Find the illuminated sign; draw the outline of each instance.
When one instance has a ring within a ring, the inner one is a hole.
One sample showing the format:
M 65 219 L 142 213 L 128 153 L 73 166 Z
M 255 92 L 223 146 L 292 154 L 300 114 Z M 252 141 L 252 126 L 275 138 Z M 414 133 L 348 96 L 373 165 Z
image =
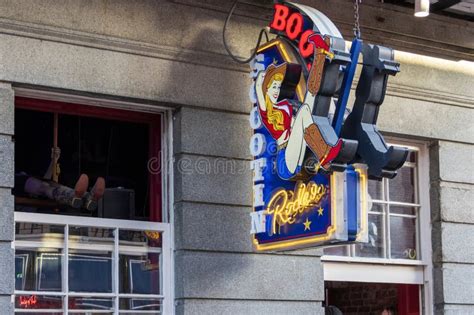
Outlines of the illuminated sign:
M 20 307 L 25 308 L 29 308 L 33 306 L 37 305 L 37 297 L 34 295 L 30 296 L 19 296 L 19 301 Z
M 155 231 L 145 231 L 144 234 L 151 240 L 156 241 L 160 239 L 160 233 Z
M 404 163 L 408 152 L 405 148 L 388 147 L 376 127 L 377 114 L 384 97 L 388 76 L 397 73 L 399 65 L 393 60 L 392 49 L 366 44 L 357 39 L 353 41 L 350 51 L 336 26 L 320 12 L 304 5 L 284 3 L 276 4 L 270 28 L 279 37 L 258 47 L 256 56 L 251 63 L 253 83 L 249 95 L 254 106 L 250 115 L 250 126 L 254 131 L 249 148 L 254 158 L 250 165 L 253 170 L 254 210 L 251 214 L 251 232 L 256 250 L 280 250 L 352 242 L 366 242 L 368 237 L 368 210 L 369 200 L 367 189 L 367 178 L 394 177 L 398 168 Z M 356 93 L 356 100 L 351 113 L 347 116 L 346 107 L 358 59 L 362 53 L 363 65 Z
M 277 233 L 277 225 L 279 234 L 282 226 L 289 224 L 294 224 L 303 213 L 308 211 L 316 206 L 319 206 L 319 215 L 323 214 L 324 210 L 321 206 L 322 200 L 327 193 L 325 185 L 321 184 L 319 185 L 313 182 L 311 182 L 307 185 L 301 182 L 298 182 L 295 187 L 294 191 L 290 190 L 280 189 L 273 194 L 267 206 L 267 214 L 272 217 L 272 232 L 273 234 Z M 310 229 L 310 224 L 306 222 L 307 226 L 304 228 Z

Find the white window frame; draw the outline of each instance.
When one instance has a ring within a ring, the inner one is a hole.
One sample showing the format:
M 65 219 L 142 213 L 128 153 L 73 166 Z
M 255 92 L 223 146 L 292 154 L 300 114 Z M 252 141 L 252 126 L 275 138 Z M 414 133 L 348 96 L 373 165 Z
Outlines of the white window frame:
M 55 225 L 64 227 L 63 239 L 52 241 L 36 241 L 15 239 L 14 245 L 15 249 L 51 247 L 62 249 L 62 291 L 21 291 L 15 290 L 15 295 L 59 296 L 63 298 L 63 307 L 61 311 L 65 314 L 88 311 L 84 310 L 68 310 L 68 298 L 76 296 L 86 296 L 114 298 L 114 314 L 122 314 L 133 312 L 119 311 L 119 298 L 153 298 L 162 300 L 163 314 L 168 314 L 173 307 L 171 281 L 172 270 L 170 265 L 171 245 L 170 225 L 166 223 L 149 222 L 126 220 L 108 219 L 85 217 L 19 212 L 15 212 L 15 223 L 25 223 Z M 119 245 L 119 230 L 134 230 L 160 232 L 162 240 L 162 248 L 146 251 L 160 254 L 160 274 L 162 294 L 125 294 L 119 292 L 119 255 L 122 250 L 144 250 L 140 248 Z M 69 262 L 69 248 L 78 248 L 88 250 L 112 252 L 112 293 L 73 292 L 69 292 L 68 266 Z M 108 229 L 112 229 L 114 237 L 113 245 L 79 244 L 71 245 L 69 234 L 69 227 L 86 227 Z M 53 310 L 23 309 L 15 309 L 16 312 L 50 312 Z
M 39 90 L 23 87 L 15 87 L 15 95 L 28 98 L 49 100 L 91 106 L 142 112 L 161 115 L 162 140 L 160 156 L 162 180 L 162 222 L 158 223 L 151 222 L 135 221 L 140 223 L 140 230 L 144 227 L 143 223 L 158 224 L 163 233 L 167 235 L 167 244 L 166 249 L 163 245 L 163 277 L 166 273 L 166 279 L 163 279 L 163 296 L 164 296 L 162 313 L 171 315 L 175 314 L 174 301 L 174 292 L 175 288 L 174 279 L 174 210 L 174 197 L 173 146 L 173 114 L 171 108 L 153 104 L 136 103 L 132 102 L 61 93 L 52 91 Z M 15 212 L 15 223 L 17 217 L 22 218 L 21 212 Z M 111 220 L 122 222 L 126 224 L 133 221 L 127 220 Z M 72 216 L 64 216 L 68 221 Z M 15 248 L 15 242 L 13 242 L 11 247 Z M 99 219 L 94 218 L 94 223 Z M 82 221 L 85 217 L 80 217 Z M 45 291 L 40 293 L 44 295 Z
M 402 140 L 398 138 L 388 138 L 387 142 L 402 146 L 408 147 L 418 152 L 417 168 L 418 172 L 417 176 L 418 182 L 419 212 L 417 228 L 418 245 L 420 248 L 421 260 L 396 259 L 361 257 L 323 255 L 321 259 L 323 263 L 324 279 L 326 281 L 363 282 L 368 283 L 386 283 L 415 284 L 420 285 L 421 294 L 420 295 L 420 306 L 423 314 L 433 314 L 433 291 L 432 260 L 431 233 L 431 222 L 429 192 L 430 187 L 429 176 L 429 148 L 426 142 L 411 140 Z M 386 246 L 384 250 L 391 249 Z

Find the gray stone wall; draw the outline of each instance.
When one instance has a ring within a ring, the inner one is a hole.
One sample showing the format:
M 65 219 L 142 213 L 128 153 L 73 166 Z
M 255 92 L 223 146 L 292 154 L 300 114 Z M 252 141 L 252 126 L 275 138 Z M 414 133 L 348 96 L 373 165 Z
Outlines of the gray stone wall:
M 0 309 L 2 314 L 8 314 L 13 313 L 12 295 L 14 291 L 14 252 L 12 248 L 12 243 L 14 235 L 14 220 L 13 216 L 14 210 L 14 199 L 11 193 L 11 189 L 14 184 L 14 147 L 12 137 L 14 130 L 14 94 L 10 84 L 0 83 Z
M 474 145 L 466 143 L 459 143 L 443 141 L 438 141 L 432 146 L 431 183 L 431 195 L 433 230 L 433 255 L 435 290 L 435 311 L 440 314 L 469 314 L 474 312 L 474 177 Z M 471 112 L 470 116 L 471 125 L 474 120 Z
M 176 266 L 175 279 L 177 314 L 311 314 L 322 312 L 323 280 L 319 250 L 255 254 L 250 243 L 248 214 L 251 210 L 251 173 L 248 167 L 249 155 L 247 149 L 250 131 L 247 120 L 249 109 L 247 67 L 235 64 L 226 56 L 221 40 L 222 25 L 231 1 L 205 0 L 148 1 L 16 0 L 0 0 L 0 82 L 8 82 L 0 86 L 0 307 L 7 314 L 11 312 L 10 295 L 13 291 L 13 254 L 10 243 L 13 236 L 13 199 L 10 192 L 13 182 L 13 93 L 10 84 L 19 91 L 23 88 L 73 95 L 118 99 L 176 108 L 174 125 L 175 193 L 174 199 Z M 472 244 L 473 230 L 473 195 L 474 93 L 472 86 L 474 71 L 472 64 L 397 52 L 395 57 L 402 63 L 402 72 L 390 81 L 387 96 L 379 117 L 380 129 L 392 135 L 425 140 L 433 144 L 430 151 L 435 293 L 436 308 L 447 313 L 474 312 Z M 361 8 L 364 39 L 403 50 L 456 59 L 472 60 L 474 28 L 468 22 L 439 17 L 420 20 L 413 18 L 411 9 L 393 7 L 374 0 L 366 0 Z M 271 11 L 242 5 L 237 11 L 228 30 L 230 44 L 238 55 L 246 55 L 253 46 L 260 27 L 267 25 Z M 345 0 L 302 1 L 326 12 L 350 39 L 353 7 Z

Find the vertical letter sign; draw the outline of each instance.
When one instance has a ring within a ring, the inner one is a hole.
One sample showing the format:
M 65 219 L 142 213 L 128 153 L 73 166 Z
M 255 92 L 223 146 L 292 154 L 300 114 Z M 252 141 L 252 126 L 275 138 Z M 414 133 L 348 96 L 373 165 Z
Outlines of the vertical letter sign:
M 378 110 L 384 98 L 388 76 L 399 72 L 399 64 L 393 60 L 393 51 L 389 48 L 366 44 L 357 39 L 353 41 L 350 51 L 346 50 L 345 42 L 335 25 L 322 13 L 307 6 L 289 3 L 275 4 L 273 20 L 270 25 L 272 32 L 280 36 L 259 47 L 255 58 L 251 63 L 253 82 L 250 91 L 250 99 L 254 105 L 250 115 L 250 125 L 254 132 L 249 146 L 252 157 L 254 210 L 251 214 L 251 232 L 256 250 L 283 250 L 353 242 L 367 242 L 369 201 L 367 189 L 368 178 L 393 178 L 406 159 L 407 149 L 398 147 L 388 147 L 376 127 Z M 360 53 L 363 59 L 361 74 L 356 91 L 356 99 L 351 113 L 347 116 L 346 105 Z

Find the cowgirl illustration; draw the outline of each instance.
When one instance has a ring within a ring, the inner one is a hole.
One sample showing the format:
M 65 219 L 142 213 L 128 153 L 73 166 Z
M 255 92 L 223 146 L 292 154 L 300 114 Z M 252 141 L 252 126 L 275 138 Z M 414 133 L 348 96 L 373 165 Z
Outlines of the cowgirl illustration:
M 329 44 L 323 41 L 319 43 L 323 48 L 316 46 L 314 61 L 309 74 L 307 91 L 303 104 L 298 108 L 286 99 L 279 100 L 282 85 L 289 65 L 285 63 L 277 66 L 272 64 L 257 75 L 255 86 L 260 116 L 265 127 L 276 141 L 278 146 L 277 159 L 277 173 L 283 179 L 288 180 L 296 176 L 301 171 L 307 145 L 319 160 L 319 166 L 327 168 L 330 162 L 336 158 L 342 146 L 342 139 L 331 137 L 326 131 L 330 121 L 314 121 L 312 114 L 315 99 L 321 83 L 323 72 L 324 62 L 329 50 Z

